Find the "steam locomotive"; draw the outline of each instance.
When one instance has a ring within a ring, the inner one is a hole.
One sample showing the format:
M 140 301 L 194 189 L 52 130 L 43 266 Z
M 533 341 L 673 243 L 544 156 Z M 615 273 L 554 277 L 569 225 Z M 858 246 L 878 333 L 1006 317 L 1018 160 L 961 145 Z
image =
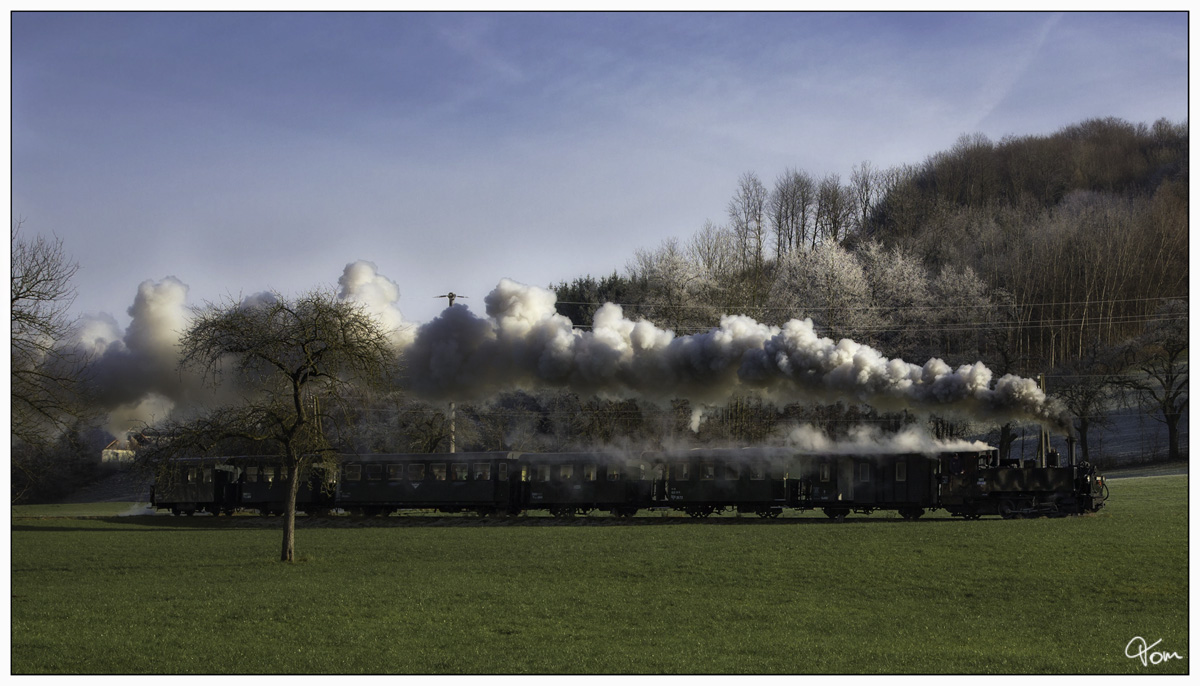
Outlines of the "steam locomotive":
M 338 510 L 360 516 L 384 516 L 404 510 L 515 516 L 528 511 L 545 511 L 560 518 L 601 511 L 628 518 L 643 510 L 677 510 L 699 519 L 724 510 L 775 518 L 786 510 L 819 510 L 836 519 L 883 510 L 914 520 L 935 509 L 973 520 L 989 514 L 1003 517 L 1060 516 L 1098 511 L 1109 494 L 1103 477 L 1090 465 L 1048 450 L 1036 460 L 1001 459 L 996 448 L 907 453 L 813 452 L 770 448 L 745 448 L 633 453 L 603 452 L 551 453 L 487 452 L 464 453 L 343 455 L 336 469 L 313 468 L 298 491 L 297 511 L 321 516 Z M 271 515 L 284 512 L 286 473 L 277 460 L 260 456 L 182 458 L 159 470 L 151 503 L 176 515 L 203 512 L 230 515 L 239 510 Z

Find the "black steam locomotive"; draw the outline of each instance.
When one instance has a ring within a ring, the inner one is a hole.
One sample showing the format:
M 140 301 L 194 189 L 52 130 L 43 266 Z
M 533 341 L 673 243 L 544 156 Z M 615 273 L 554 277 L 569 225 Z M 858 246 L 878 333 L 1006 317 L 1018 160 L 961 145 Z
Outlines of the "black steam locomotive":
M 776 518 L 785 510 L 821 510 L 831 519 L 889 509 L 910 520 L 939 509 L 970 519 L 994 514 L 1005 518 L 1078 514 L 1099 510 L 1108 495 L 1104 480 L 1091 465 L 1048 451 L 1048 457 L 1035 460 L 1000 460 L 997 449 L 947 450 L 923 453 L 812 452 L 758 448 L 629 453 L 607 452 L 551 453 L 486 452 L 478 453 L 345 455 L 336 470 L 312 469 L 299 491 L 296 510 L 315 516 L 339 511 L 361 516 L 380 516 L 403 510 L 513 516 L 528 511 L 546 511 L 560 518 L 600 511 L 627 518 L 643 510 L 677 510 L 699 519 L 725 510 Z M 152 496 L 153 505 L 177 515 L 203 512 L 231 514 L 238 510 L 256 511 L 265 516 L 284 512 L 286 472 L 270 457 L 181 458 L 160 472 Z

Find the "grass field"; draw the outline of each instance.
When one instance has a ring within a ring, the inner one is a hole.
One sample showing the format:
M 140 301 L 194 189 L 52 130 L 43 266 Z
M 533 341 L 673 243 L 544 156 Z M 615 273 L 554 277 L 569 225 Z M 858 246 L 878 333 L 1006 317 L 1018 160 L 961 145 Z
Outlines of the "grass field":
M 277 518 L 68 517 L 15 507 L 12 528 L 12 669 L 14 673 L 981 673 L 1180 673 L 1188 671 L 1187 476 L 1112 480 L 1110 505 L 1097 515 L 1060 519 L 963 521 L 935 516 L 909 523 L 887 515 L 853 516 L 839 525 L 815 516 L 774 520 L 726 517 L 702 521 L 651 516 L 625 523 L 606 518 L 572 521 L 389 518 L 366 526 L 304 522 L 297 534 L 298 564 L 279 564 Z M 1184 658 L 1146 667 L 1123 654 L 1135 635 Z

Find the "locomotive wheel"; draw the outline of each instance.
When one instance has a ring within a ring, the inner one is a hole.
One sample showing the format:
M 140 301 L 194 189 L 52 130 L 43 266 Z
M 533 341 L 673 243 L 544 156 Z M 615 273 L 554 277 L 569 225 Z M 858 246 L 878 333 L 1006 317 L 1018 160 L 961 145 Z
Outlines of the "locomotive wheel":
M 1013 519 L 1019 516 L 1017 515 L 1015 503 L 1011 500 L 1005 499 L 1000 502 L 997 508 L 997 511 L 1000 516 L 1005 519 Z

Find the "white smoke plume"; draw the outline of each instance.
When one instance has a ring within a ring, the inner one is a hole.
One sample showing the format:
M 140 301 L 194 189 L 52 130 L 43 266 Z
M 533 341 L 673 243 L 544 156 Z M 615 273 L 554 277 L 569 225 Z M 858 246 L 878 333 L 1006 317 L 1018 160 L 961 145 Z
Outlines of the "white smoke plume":
M 188 286 L 172 275 L 160 281 L 148 280 L 140 284 L 133 303 L 126 311 L 133 320 L 123 333 L 112 315 L 102 314 L 84 317 L 76 328 L 72 339 L 65 344 L 73 359 L 87 363 L 83 374 L 89 398 L 110 434 L 121 438 L 128 430 L 155 423 L 219 399 L 218 392 L 206 387 L 197 374 L 179 369 L 180 352 L 179 343 L 193 317 L 187 302 Z M 347 265 L 339 281 L 338 298 L 362 304 L 391 335 L 392 341 L 398 351 L 411 344 L 414 326 L 405 323 L 398 308 L 399 288 L 394 282 L 379 274 L 374 263 L 359 261 Z M 263 292 L 244 297 L 239 304 L 246 306 L 275 299 L 274 293 Z
M 120 332 L 114 319 L 107 315 L 88 317 L 82 321 L 68 347 L 73 349 L 74 358 L 86 362 L 85 383 L 90 398 L 100 411 L 107 413 L 106 427 L 112 435 L 121 436 L 128 429 L 166 417 L 175 405 L 202 391 L 199 380 L 177 371 L 179 339 L 191 318 L 186 303 L 188 287 L 175 277 L 167 277 L 158 282 L 148 280 L 140 284 L 133 305 L 126 310 L 132 319 L 125 332 Z
M 360 303 L 367 311 L 373 315 L 388 334 L 394 347 L 401 350 L 411 344 L 415 331 L 415 326 L 406 323 L 399 308 L 400 290 L 398 284 L 379 273 L 376 265 L 372 262 L 360 260 L 347 265 L 338 281 L 339 287 L 338 297 L 343 300 Z
M 1033 380 L 1006 374 L 998 380 L 982 362 L 954 369 L 936 357 L 921 365 L 888 358 L 874 348 L 846 339 L 837 342 L 817 335 L 810 319 L 789 321 L 782 327 L 769 326 L 744 316 L 723 316 L 719 326 L 701 334 L 679 336 L 643 320 L 634 322 L 624 317 L 620 307 L 610 303 L 597 310 L 591 332 L 574 329 L 567 318 L 556 313 L 554 292 L 505 279 L 485 298 L 487 318 L 478 317 L 459 304 L 419 328 L 404 354 L 410 389 L 430 399 L 470 401 L 512 389 L 565 388 L 583 395 L 642 398 L 657 402 L 681 397 L 701 406 L 721 404 L 742 392 L 754 391 L 775 402 L 847 402 L 867 404 L 883 410 L 904 408 L 980 420 L 1038 422 L 1060 431 L 1068 427 L 1062 407 L 1046 397 Z
M 805 424 L 797 427 L 789 432 L 786 441 L 788 448 L 809 452 L 842 452 L 860 454 L 935 453 L 946 451 L 972 451 L 989 449 L 988 445 L 980 441 L 968 441 L 960 439 L 940 440 L 934 438 L 924 429 L 916 425 L 910 425 L 893 434 L 886 434 L 876 427 L 858 426 L 851 429 L 847 438 L 838 440 L 832 439 L 819 428 Z
M 793 320 L 777 328 L 743 316 L 727 316 L 709 332 L 680 337 L 647 321 L 627 319 L 619 306 L 609 303 L 597 310 L 591 331 L 576 330 L 567 318 L 556 313 L 554 292 L 505 279 L 485 298 L 486 316 L 477 316 L 460 303 L 418 328 L 404 321 L 399 308 L 399 287 L 367 261 L 348 264 L 339 280 L 339 298 L 363 304 L 389 332 L 406 369 L 406 388 L 429 400 L 479 401 L 512 390 L 565 389 L 583 396 L 641 399 L 661 403 L 677 398 L 692 401 L 696 428 L 707 406 L 720 406 L 739 393 L 754 392 L 776 403 L 845 401 L 870 405 L 883 410 L 902 408 L 980 420 L 1039 422 L 1062 431 L 1068 424 L 1061 406 L 1046 397 L 1033 380 L 1009 375 L 996 379 L 981 362 L 953 369 L 937 358 L 920 365 L 886 357 L 878 351 L 849 340 L 834 341 L 816 335 L 811 320 Z M 129 313 L 133 323 L 121 333 L 112 317 L 98 316 L 84 321 L 71 345 L 89 358 L 89 383 L 99 410 L 111 414 L 111 425 L 159 420 L 213 398 L 196 378 L 178 370 L 179 342 L 190 321 L 186 285 L 174 277 L 142 283 Z M 258 293 L 243 299 L 246 304 L 272 295 Z

